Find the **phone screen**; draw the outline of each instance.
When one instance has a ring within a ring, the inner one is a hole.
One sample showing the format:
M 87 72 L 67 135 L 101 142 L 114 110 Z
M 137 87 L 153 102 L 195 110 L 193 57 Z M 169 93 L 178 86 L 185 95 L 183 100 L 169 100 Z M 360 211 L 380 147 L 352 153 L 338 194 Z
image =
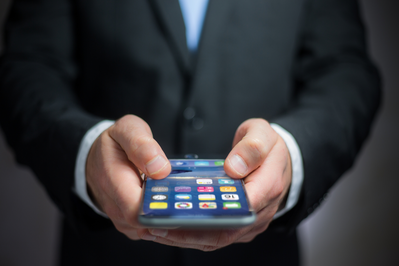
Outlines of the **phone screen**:
M 250 207 L 248 203 L 242 180 L 233 179 L 227 176 L 223 168 L 224 160 L 171 160 L 172 170 L 169 176 L 161 180 L 155 180 L 147 177 L 142 208 L 142 215 L 148 218 L 172 217 L 178 219 L 203 219 L 216 218 L 230 216 L 251 216 Z

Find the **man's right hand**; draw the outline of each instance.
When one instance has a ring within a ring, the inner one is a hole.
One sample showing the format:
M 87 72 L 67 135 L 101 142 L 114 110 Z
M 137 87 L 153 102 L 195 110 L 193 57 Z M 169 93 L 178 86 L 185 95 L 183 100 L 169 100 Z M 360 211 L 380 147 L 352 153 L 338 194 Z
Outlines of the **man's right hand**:
M 117 230 L 123 233 L 131 239 L 136 240 L 143 239 L 143 235 L 147 235 L 147 229 L 141 227 L 137 220 L 139 209 L 140 211 L 140 199 L 142 187 L 142 180 L 140 176 L 140 171 L 154 179 L 161 179 L 166 177 L 171 171 L 171 166 L 166 156 L 159 145 L 153 138 L 151 130 L 147 123 L 137 116 L 127 115 L 120 119 L 112 126 L 103 132 L 96 140 L 92 146 L 87 159 L 86 170 L 86 177 L 88 192 L 94 202 L 101 210 L 107 214 L 114 224 Z

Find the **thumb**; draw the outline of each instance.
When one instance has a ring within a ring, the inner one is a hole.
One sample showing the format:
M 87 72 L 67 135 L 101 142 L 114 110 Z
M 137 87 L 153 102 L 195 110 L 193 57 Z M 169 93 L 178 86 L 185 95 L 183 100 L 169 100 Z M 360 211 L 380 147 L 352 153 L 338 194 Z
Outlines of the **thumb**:
M 125 152 L 129 160 L 141 171 L 152 178 L 157 179 L 161 179 L 167 176 L 171 170 L 171 166 L 166 156 L 158 143 L 153 138 L 151 130 L 147 123 L 139 117 L 132 115 L 126 115 L 117 121 L 110 129 L 109 134 L 121 147 Z

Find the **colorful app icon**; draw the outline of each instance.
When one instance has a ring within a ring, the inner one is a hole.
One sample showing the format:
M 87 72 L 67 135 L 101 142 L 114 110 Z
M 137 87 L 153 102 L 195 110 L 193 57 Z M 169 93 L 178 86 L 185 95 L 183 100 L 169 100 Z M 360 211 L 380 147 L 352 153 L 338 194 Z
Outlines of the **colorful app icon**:
M 230 186 L 222 186 L 224 187 L 220 187 L 220 191 L 223 192 L 235 192 L 237 191 L 236 187 Z
M 239 196 L 236 194 L 222 194 L 222 200 L 239 200 Z
M 230 179 L 218 179 L 218 183 L 221 184 L 227 185 L 232 184 L 234 184 L 234 180 Z
M 194 162 L 195 166 L 209 166 L 209 162 L 207 161 L 196 161 Z
M 191 192 L 191 187 L 185 186 L 178 186 L 180 187 L 175 187 L 175 192 Z
M 151 190 L 153 192 L 168 192 L 168 187 L 162 186 L 154 186 L 156 187 L 152 187 Z
M 198 179 L 196 180 L 197 184 L 212 184 L 213 183 L 212 179 Z
M 200 194 L 199 196 L 198 194 L 198 199 L 201 200 L 213 200 L 217 199 L 215 197 L 215 195 L 209 194 Z
M 167 209 L 168 205 L 166 202 L 151 202 L 149 207 L 151 208 L 149 209 Z
M 241 206 L 240 202 L 223 202 L 223 209 L 240 209 L 241 207 Z
M 217 206 L 216 202 L 200 202 L 199 205 L 200 209 L 216 209 L 217 207 Z
M 214 164 L 216 166 L 223 166 L 224 165 L 224 161 L 215 161 Z
M 176 194 L 175 196 L 175 200 L 192 200 L 192 198 L 191 194 Z
M 209 187 L 201 186 L 202 187 L 197 187 L 197 191 L 200 192 L 214 192 L 214 188 L 213 187 Z
M 176 202 L 175 205 L 175 209 L 192 209 L 193 206 L 191 202 Z
M 157 194 L 159 195 L 152 195 L 151 199 L 153 200 L 157 200 L 161 201 L 169 199 L 168 198 L 168 197 L 167 195 L 163 195 Z

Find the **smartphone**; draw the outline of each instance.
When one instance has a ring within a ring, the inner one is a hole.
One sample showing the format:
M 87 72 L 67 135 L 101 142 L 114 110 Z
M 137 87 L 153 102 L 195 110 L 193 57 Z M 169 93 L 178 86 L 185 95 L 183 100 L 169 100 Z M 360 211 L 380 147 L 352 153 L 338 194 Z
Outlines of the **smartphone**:
M 139 222 L 143 225 L 150 227 L 217 228 L 242 227 L 252 224 L 256 219 L 256 215 L 252 209 L 247 196 L 243 180 L 231 179 L 224 171 L 224 161 L 213 159 L 210 160 L 186 159 L 180 160 L 170 160 L 172 168 L 171 173 L 165 179 L 159 180 L 155 180 L 145 176 L 141 204 L 141 211 L 139 215 Z

